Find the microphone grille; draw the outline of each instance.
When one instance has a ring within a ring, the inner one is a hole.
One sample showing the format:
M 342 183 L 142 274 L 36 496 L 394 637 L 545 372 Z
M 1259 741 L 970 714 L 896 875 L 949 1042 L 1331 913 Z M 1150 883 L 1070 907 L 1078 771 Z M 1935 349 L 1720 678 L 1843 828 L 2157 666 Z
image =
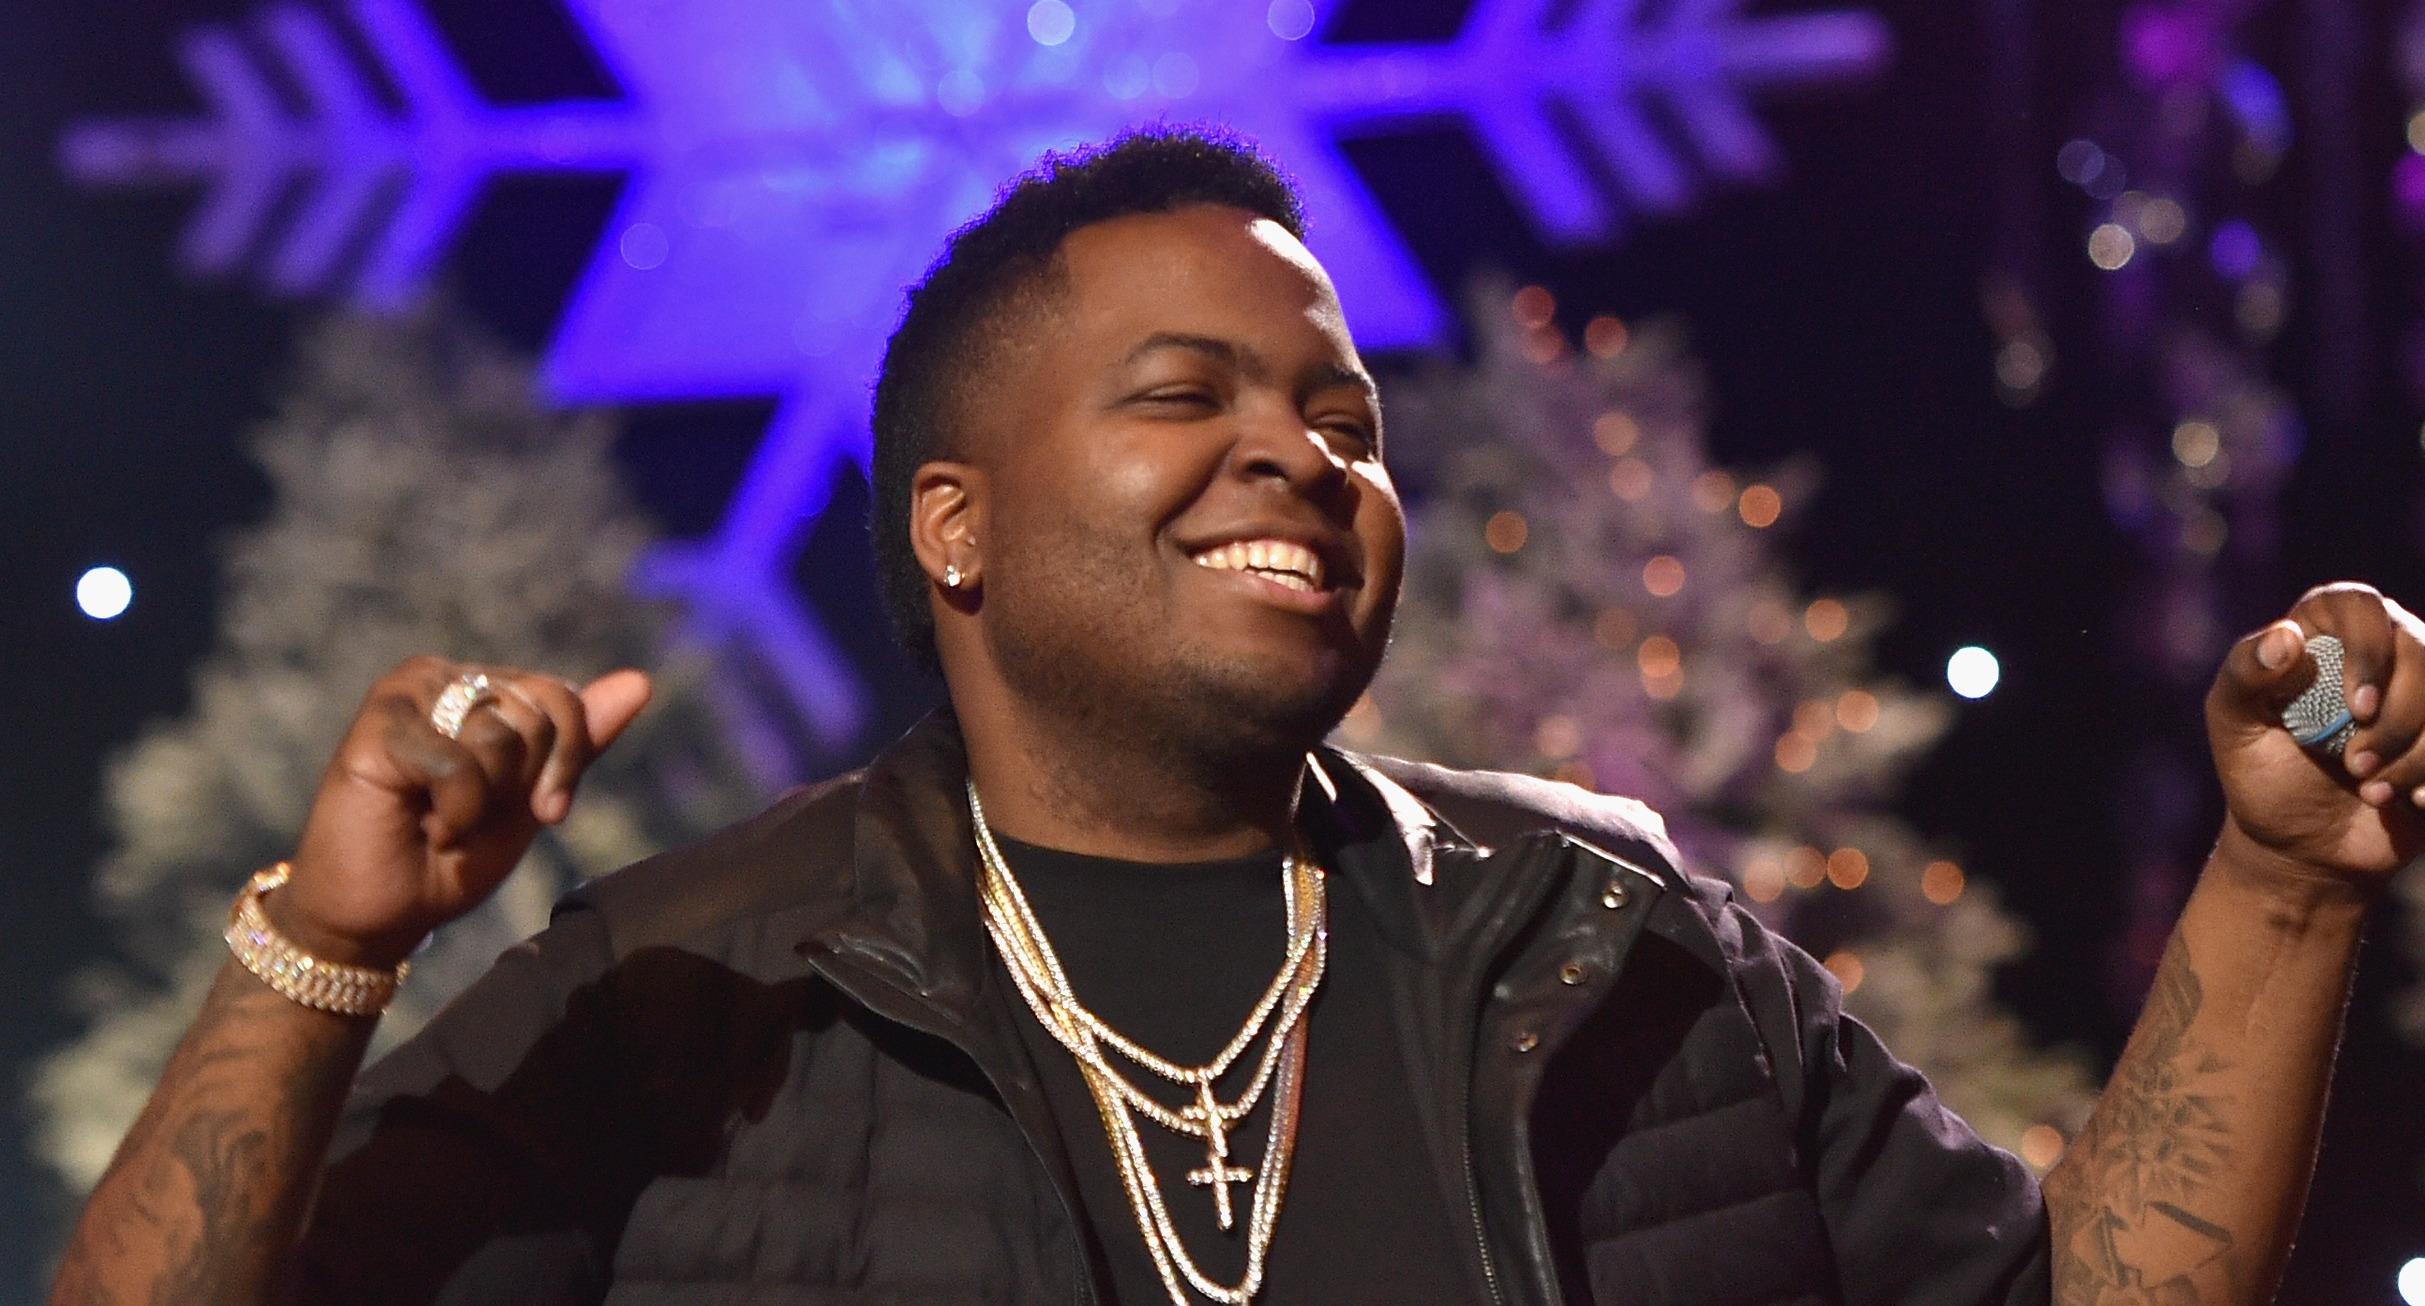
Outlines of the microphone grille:
M 2344 649 L 2341 641 L 2330 635 L 2320 634 L 2305 640 L 2305 648 L 2317 668 L 2314 682 L 2283 710 L 2282 722 L 2302 747 L 2338 754 L 2356 729 L 2354 718 L 2346 706 L 2344 690 Z

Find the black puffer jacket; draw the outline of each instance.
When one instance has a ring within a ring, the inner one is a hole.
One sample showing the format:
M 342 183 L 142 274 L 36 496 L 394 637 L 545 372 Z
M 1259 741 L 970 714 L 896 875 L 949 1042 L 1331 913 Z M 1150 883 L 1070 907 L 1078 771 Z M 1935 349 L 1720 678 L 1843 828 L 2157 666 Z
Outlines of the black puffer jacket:
M 298 1266 L 313 1301 L 797 1304 L 1108 1301 L 1095 1232 L 1080 1223 L 1069 1158 L 1012 1022 L 1013 994 L 989 957 L 973 894 L 973 858 L 957 729 L 938 716 L 859 772 L 791 796 L 755 820 L 591 884 L 419 1036 L 364 1074 Z M 1472 1215 L 1467 1282 L 1440 1285 L 1436 1301 L 1705 1304 L 2045 1301 L 2044 1224 L 2033 1183 L 2013 1159 L 1982 1144 L 1839 1008 L 1825 971 L 1727 904 L 1723 887 L 1685 877 L 1648 809 L 1547 782 L 1324 753 L 1307 810 L 1325 840 L 1387 842 L 1390 883 L 1359 884 L 1392 944 L 1390 986 L 1414 1040 L 1414 1085 L 1443 1196 Z

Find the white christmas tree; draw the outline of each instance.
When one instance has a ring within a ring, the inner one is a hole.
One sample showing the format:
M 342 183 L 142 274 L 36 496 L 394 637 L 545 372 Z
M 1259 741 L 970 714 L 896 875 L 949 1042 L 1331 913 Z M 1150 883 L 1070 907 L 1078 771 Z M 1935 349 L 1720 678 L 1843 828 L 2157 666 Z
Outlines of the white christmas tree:
M 252 440 L 276 492 L 269 519 L 230 542 L 215 647 L 196 670 L 191 711 L 148 732 L 109 767 L 106 800 L 116 846 L 95 877 L 99 911 L 115 931 L 124 960 L 95 965 L 76 977 L 68 1000 L 91 1020 L 87 1032 L 43 1061 L 30 1084 L 39 1155 L 78 1191 L 98 1176 L 226 953 L 218 936 L 228 900 L 250 870 L 289 853 L 324 765 L 369 684 L 402 658 L 422 652 L 537 668 L 576 679 L 628 664 L 655 671 L 659 695 L 631 732 L 593 768 L 567 823 L 546 833 L 489 904 L 445 929 L 424 952 L 380 1030 L 385 1043 L 410 1033 L 509 945 L 542 927 L 552 901 L 574 883 L 745 814 L 762 791 L 734 753 L 699 668 L 664 644 L 662 613 L 629 597 L 624 578 L 653 533 L 618 483 L 604 421 L 554 412 L 538 399 L 530 366 L 435 313 L 402 320 L 336 319 L 309 336 L 283 409 Z
M 1873 673 L 1868 643 L 1888 614 L 1879 598 L 1802 598 L 1773 543 L 1814 489 L 1806 464 L 1751 480 L 1712 465 L 1704 443 L 1703 384 L 1674 332 L 1593 319 L 1579 351 L 1557 330 L 1546 291 L 1483 294 L 1475 363 L 1412 376 L 1388 394 L 1392 456 L 1423 491 L 1413 515 L 1407 588 L 1394 652 L 1380 681 L 1342 729 L 1348 740 L 1454 764 L 1513 767 L 1643 799 L 1663 811 L 1692 871 L 1731 878 L 1757 913 L 1821 957 L 1848 989 L 1848 1005 L 1986 1135 L 2042 1168 L 2051 1164 L 2094 1091 L 2079 1057 L 2038 1052 L 1990 994 L 1993 969 L 2026 950 L 2026 931 L 1889 806 L 1899 777 L 1947 728 L 1947 705 Z

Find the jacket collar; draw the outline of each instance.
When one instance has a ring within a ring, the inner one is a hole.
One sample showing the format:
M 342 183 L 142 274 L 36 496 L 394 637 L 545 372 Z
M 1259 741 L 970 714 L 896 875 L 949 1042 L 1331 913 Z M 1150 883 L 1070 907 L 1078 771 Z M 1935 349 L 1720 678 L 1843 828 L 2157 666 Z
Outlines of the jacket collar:
M 974 830 L 963 792 L 968 774 L 965 746 L 955 716 L 946 708 L 932 713 L 874 759 L 858 783 L 850 824 L 848 901 L 811 912 L 801 953 L 839 953 L 881 973 L 890 986 L 959 1026 L 978 1013 L 994 980 L 978 903 Z M 1437 946 L 1419 895 L 1434 882 L 1440 852 L 1471 849 L 1467 841 L 1405 788 L 1342 754 L 1324 747 L 1314 754 L 1301 810 L 1309 833 L 1325 852 L 1328 869 L 1349 879 L 1394 945 L 1416 956 L 1434 955 Z

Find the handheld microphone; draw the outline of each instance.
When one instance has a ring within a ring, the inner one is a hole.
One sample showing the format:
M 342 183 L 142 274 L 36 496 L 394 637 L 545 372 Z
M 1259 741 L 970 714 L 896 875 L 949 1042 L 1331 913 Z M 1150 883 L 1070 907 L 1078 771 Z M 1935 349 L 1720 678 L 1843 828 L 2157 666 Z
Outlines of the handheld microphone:
M 2356 730 L 2355 718 L 2346 705 L 2344 689 L 2344 648 L 2342 642 L 2329 634 L 2318 634 L 2305 640 L 2305 649 L 2316 665 L 2316 679 L 2282 711 L 2281 722 L 2301 746 L 2315 752 L 2338 756 Z

